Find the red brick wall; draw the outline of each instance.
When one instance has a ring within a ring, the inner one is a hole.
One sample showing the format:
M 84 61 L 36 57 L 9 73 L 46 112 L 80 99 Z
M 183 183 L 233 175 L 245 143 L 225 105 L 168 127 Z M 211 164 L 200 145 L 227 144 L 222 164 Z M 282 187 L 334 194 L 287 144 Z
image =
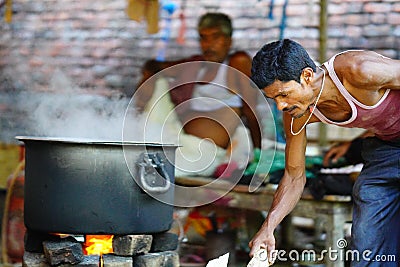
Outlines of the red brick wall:
M 98 1 L 78 0 L 65 0 L 61 1 L 47 0 L 13 0 L 13 20 L 10 24 L 0 21 L 0 107 L 1 117 L 0 132 L 15 127 L 20 117 L 15 111 L 12 106 L 16 92 L 28 92 L 46 91 L 59 92 L 72 87 L 75 93 L 110 95 L 121 92 L 126 95 L 131 94 L 140 75 L 140 67 L 147 58 L 154 57 L 160 49 L 161 41 L 167 24 L 165 11 L 161 12 L 159 24 L 161 28 L 159 34 L 149 35 L 146 31 L 146 23 L 129 20 L 124 11 L 127 1 L 121 0 L 102 0 Z M 280 38 L 284 0 L 275 0 L 272 9 L 269 0 L 169 0 L 180 7 L 172 14 L 170 37 L 166 51 L 166 58 L 176 58 L 198 52 L 196 25 L 197 18 L 208 10 L 216 10 L 227 13 L 232 17 L 235 30 L 234 35 L 234 48 L 247 50 L 252 55 L 265 43 Z M 375 50 L 389 57 L 400 58 L 400 3 L 395 0 L 376 1 L 354 0 L 330 0 L 328 7 L 328 57 L 341 50 L 356 48 Z M 314 59 L 318 61 L 319 35 L 319 0 L 290 0 L 286 10 L 286 23 L 282 36 L 300 41 L 308 50 Z M 180 16 L 183 4 L 187 27 L 185 34 L 185 43 L 180 45 L 176 42 L 181 24 Z M 4 5 L 0 10 L 1 18 L 4 13 Z

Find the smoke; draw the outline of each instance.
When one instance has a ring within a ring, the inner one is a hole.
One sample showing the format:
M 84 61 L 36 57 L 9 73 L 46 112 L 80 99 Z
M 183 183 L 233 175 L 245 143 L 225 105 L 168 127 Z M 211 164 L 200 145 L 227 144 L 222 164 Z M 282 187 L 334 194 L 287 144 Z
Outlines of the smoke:
M 37 93 L 23 98 L 30 99 L 25 108 L 27 111 L 27 123 L 28 129 L 27 133 L 37 136 L 60 137 L 86 138 L 97 139 L 95 138 L 120 139 L 123 113 L 125 104 L 123 100 L 107 99 L 101 96 L 87 95 L 56 94 L 42 93 Z
M 124 118 L 130 99 L 118 93 L 108 96 L 84 93 L 75 85 L 61 71 L 56 70 L 51 80 L 48 91 L 44 92 L 31 92 L 25 91 L 20 93 L 17 99 L 17 104 L 18 108 L 24 116 L 23 120 L 24 128 L 22 135 L 41 137 L 60 138 L 87 139 L 105 141 L 121 141 L 122 137 Z M 134 125 L 131 130 L 138 132 L 133 134 L 138 139 L 130 141 L 143 142 L 143 128 L 144 120 L 138 114 L 133 114 L 128 118 L 135 120 Z

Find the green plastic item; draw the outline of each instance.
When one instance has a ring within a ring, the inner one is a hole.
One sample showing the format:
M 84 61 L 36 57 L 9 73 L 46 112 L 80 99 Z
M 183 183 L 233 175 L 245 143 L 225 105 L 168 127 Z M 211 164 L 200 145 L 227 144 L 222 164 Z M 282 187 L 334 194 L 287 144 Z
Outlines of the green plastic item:
M 277 170 L 284 169 L 285 163 L 284 157 L 284 152 L 280 151 L 276 151 L 271 149 L 261 150 L 257 148 L 254 151 L 254 156 L 253 161 L 249 164 L 244 173 L 244 175 L 261 174 L 266 174 Z
M 285 152 L 281 150 L 277 150 L 271 149 L 261 150 L 257 148 L 254 151 L 254 157 L 253 161 L 249 164 L 244 173 L 244 175 L 261 174 L 266 174 L 285 169 Z M 306 168 L 306 178 L 312 178 L 316 175 L 310 170 L 318 166 L 322 166 L 323 160 L 323 156 L 306 156 L 305 162 Z

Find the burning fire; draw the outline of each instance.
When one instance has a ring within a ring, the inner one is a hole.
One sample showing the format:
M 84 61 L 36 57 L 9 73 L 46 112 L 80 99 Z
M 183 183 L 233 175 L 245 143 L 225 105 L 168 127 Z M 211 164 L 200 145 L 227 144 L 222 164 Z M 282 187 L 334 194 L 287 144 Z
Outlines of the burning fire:
M 113 253 L 112 243 L 113 235 L 86 235 L 84 245 L 83 244 L 84 249 L 84 253 L 87 255 L 101 255 L 111 253 Z

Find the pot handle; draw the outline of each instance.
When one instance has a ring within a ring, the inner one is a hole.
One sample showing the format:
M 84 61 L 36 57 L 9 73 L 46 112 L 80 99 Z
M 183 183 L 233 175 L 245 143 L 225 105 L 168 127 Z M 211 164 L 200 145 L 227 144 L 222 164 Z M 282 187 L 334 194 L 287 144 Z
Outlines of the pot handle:
M 140 161 L 142 161 L 138 163 L 139 167 L 139 174 L 140 182 L 144 190 L 151 193 L 164 193 L 168 191 L 171 184 L 169 175 L 165 168 L 164 162 L 160 157 L 158 153 L 142 153 Z

